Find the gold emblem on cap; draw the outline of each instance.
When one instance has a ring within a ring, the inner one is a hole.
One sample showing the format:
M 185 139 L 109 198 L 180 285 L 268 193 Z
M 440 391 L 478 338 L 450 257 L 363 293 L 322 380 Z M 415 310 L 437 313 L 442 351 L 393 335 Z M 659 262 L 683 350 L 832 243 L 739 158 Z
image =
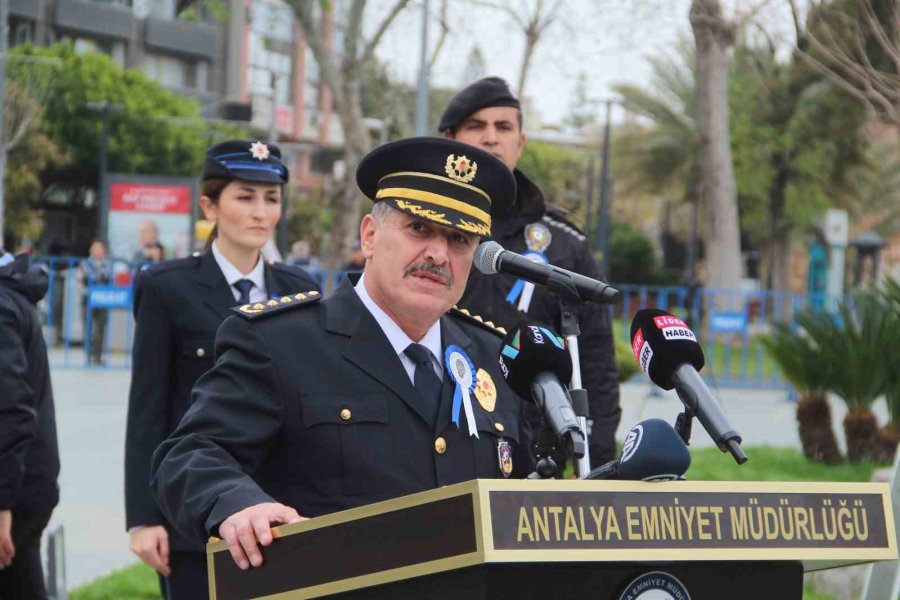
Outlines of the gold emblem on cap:
M 475 177 L 477 169 L 477 163 L 468 159 L 464 154 L 457 157 L 451 153 L 447 158 L 445 166 L 445 172 L 449 178 L 466 183 L 471 182 Z
M 495 408 L 497 396 L 497 392 L 496 387 L 489 373 L 483 369 L 479 368 L 476 373 L 476 383 L 474 393 L 477 400 L 484 410 L 488 412 L 493 412 Z

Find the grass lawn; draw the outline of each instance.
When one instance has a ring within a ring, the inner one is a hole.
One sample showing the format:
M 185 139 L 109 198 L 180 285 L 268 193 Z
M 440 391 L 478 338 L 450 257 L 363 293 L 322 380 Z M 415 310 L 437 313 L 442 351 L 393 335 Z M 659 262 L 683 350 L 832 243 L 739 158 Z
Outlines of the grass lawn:
M 69 594 L 70 600 L 159 600 L 160 598 L 158 578 L 156 572 L 143 564 L 137 563 L 123 569 L 115 571 L 109 575 L 74 589 Z
M 691 449 L 692 465 L 687 475 L 690 480 L 729 481 L 831 481 L 864 482 L 870 480 L 873 470 L 880 465 L 869 464 L 826 466 L 806 460 L 799 450 L 758 446 L 744 448 L 750 460 L 742 466 L 737 465 L 731 456 L 713 448 Z M 159 600 L 156 572 L 143 565 L 136 564 L 73 590 L 70 594 L 70 600 Z M 803 600 L 839 600 L 829 595 L 804 588 Z

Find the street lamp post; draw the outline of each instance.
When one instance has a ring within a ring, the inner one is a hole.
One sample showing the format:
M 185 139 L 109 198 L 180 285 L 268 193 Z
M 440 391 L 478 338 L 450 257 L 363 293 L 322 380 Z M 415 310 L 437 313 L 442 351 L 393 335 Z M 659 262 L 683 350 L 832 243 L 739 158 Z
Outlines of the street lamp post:
M 427 55 L 428 49 L 428 30 L 429 0 L 424 0 L 423 5 L 423 9 L 421 31 L 421 43 L 420 66 L 418 81 L 415 122 L 415 132 L 417 136 L 425 136 L 427 133 L 429 73 L 429 68 Z
M 124 105 L 107 101 L 101 102 L 90 102 L 85 105 L 90 110 L 100 111 L 102 115 L 102 127 L 100 145 L 99 170 L 99 197 L 100 217 L 97 233 L 97 237 L 106 240 L 108 232 L 109 206 L 110 200 L 108 186 L 108 146 L 110 111 L 122 109 Z
M 602 166 L 600 182 L 600 195 L 598 211 L 599 215 L 597 234 L 597 246 L 600 256 L 598 267 L 603 278 L 608 278 L 610 265 L 609 256 L 610 208 L 612 194 L 610 172 L 611 121 L 611 110 L 614 100 L 606 100 L 606 120 L 604 131 L 602 154 Z

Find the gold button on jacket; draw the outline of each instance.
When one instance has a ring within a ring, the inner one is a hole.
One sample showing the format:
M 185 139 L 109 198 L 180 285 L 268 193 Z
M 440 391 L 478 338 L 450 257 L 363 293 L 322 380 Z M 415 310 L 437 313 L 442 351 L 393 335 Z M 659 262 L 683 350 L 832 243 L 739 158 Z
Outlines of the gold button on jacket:
M 350 410 L 345 408 L 341 411 L 340 415 L 342 420 L 346 421 L 350 420 L 351 416 L 351 412 Z
M 447 445 L 445 439 L 442 437 L 438 437 L 435 441 L 434 445 L 436 453 L 441 454 L 445 453 L 447 449 Z

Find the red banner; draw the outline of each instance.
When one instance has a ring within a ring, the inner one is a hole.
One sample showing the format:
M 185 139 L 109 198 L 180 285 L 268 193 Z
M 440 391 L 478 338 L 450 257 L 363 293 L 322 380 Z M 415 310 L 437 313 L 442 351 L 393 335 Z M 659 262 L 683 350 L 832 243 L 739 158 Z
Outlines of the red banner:
M 191 212 L 191 186 L 179 185 L 166 185 L 131 183 L 112 183 L 110 189 L 110 208 L 114 211 L 127 211 L 147 213 L 177 213 L 186 214 Z

